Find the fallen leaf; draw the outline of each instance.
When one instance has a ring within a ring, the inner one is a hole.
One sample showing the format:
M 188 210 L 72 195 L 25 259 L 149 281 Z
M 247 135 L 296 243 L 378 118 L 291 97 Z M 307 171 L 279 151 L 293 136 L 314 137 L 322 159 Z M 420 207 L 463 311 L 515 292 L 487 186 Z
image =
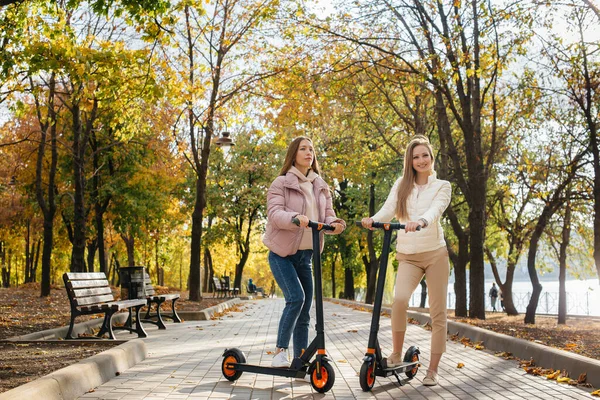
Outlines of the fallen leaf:
M 597 390 L 592 392 L 591 395 L 593 396 L 600 397 L 600 389 Z
M 560 373 L 560 370 L 556 370 L 558 371 L 554 371 L 554 372 L 547 375 L 546 376 L 547 379 L 550 380 L 555 380 L 559 377 Z
M 571 380 L 570 379 L 569 377 L 559 377 L 558 379 L 557 377 L 557 382 L 560 383 L 567 383 Z
M 347 332 L 353 333 L 357 333 L 357 330 L 355 329 L 351 330 L 347 330 Z
M 581 384 L 585 383 L 587 379 L 587 374 L 585 373 L 583 373 L 579 375 L 578 380 L 577 380 L 579 384 Z
M 336 362 L 341 363 L 347 363 L 347 360 L 339 360 Z
M 457 365 L 457 369 L 458 367 L 459 369 L 464 367 L 465 366 L 464 363 L 458 363 Z

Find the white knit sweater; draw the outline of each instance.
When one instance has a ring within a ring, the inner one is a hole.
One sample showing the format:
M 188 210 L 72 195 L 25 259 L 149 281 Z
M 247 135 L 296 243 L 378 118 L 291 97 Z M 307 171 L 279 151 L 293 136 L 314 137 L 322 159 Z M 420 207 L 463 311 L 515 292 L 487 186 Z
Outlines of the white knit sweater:
M 427 221 L 427 227 L 415 232 L 398 231 L 396 251 L 405 254 L 413 254 L 436 250 L 446 246 L 443 230 L 440 221 L 441 216 L 451 201 L 451 186 L 449 182 L 437 179 L 435 172 L 429 176 L 427 185 L 419 191 L 416 183 L 407 201 L 407 206 L 409 221 L 398 221 L 404 223 L 411 221 L 417 222 L 421 217 Z M 394 184 L 383 206 L 372 218 L 375 222 L 390 222 L 395 215 L 398 187 L 402 179 L 402 176 Z

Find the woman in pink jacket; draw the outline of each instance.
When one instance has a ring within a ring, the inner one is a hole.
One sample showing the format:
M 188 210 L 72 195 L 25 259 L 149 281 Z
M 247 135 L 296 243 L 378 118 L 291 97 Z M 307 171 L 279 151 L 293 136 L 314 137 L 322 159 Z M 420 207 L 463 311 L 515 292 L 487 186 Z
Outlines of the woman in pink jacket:
M 276 353 L 272 361 L 272 367 L 290 367 L 290 362 L 287 355 L 290 339 L 293 333 L 294 357 L 299 357 L 308 344 L 308 335 L 310 318 L 309 314 L 313 295 L 312 264 L 312 250 L 322 251 L 324 245 L 323 232 L 321 232 L 320 249 L 312 249 L 312 231 L 307 227 L 309 220 L 324 222 L 335 227 L 331 234 L 339 234 L 347 227 L 344 221 L 337 218 L 333 209 L 330 189 L 320 176 L 320 172 L 312 141 L 306 137 L 297 137 L 290 143 L 280 174 L 271 185 L 267 194 L 267 204 L 268 220 L 263 241 L 270 251 L 268 257 L 273 275 L 284 295 L 286 302 L 279 324 Z M 296 217 L 300 222 L 300 226 L 295 225 L 291 220 Z
M 404 159 L 404 175 L 395 182 L 383 207 L 372 218 L 363 218 L 362 226 L 371 229 L 373 221 L 388 222 L 395 216 L 399 222 L 405 224 L 405 233 L 399 232 L 397 238 L 396 257 L 399 262 L 395 286 L 391 320 L 392 326 L 393 351 L 387 358 L 387 365 L 391 367 L 398 365 L 402 362 L 402 351 L 407 323 L 407 312 L 409 299 L 425 274 L 430 296 L 430 316 L 432 320 L 432 333 L 430 362 L 423 384 L 427 386 L 438 385 L 438 368 L 441 357 L 446 349 L 447 325 L 447 308 L 446 303 L 449 272 L 449 259 L 440 219 L 451 200 L 451 186 L 449 182 L 437 179 L 434 169 L 433 149 L 425 136 L 417 135 L 409 142 Z

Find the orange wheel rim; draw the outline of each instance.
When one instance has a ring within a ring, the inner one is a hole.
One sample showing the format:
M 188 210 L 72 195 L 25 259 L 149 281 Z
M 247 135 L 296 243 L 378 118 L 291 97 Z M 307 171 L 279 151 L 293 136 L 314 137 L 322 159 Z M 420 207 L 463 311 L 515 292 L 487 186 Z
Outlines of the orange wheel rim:
M 237 359 L 233 356 L 229 356 L 224 359 L 223 364 L 224 366 L 223 371 L 226 376 L 230 377 L 235 375 L 236 371 L 233 367 L 232 364 L 233 364 L 237 363 Z
M 375 381 L 374 372 L 374 364 L 371 364 L 367 370 L 367 383 L 369 387 L 371 387 L 373 386 Z
M 411 360 L 413 362 L 418 362 L 419 360 L 419 358 L 417 353 L 414 353 Z M 418 370 L 418 364 L 415 364 L 415 367 L 410 371 L 414 374 L 416 374 Z
M 328 379 L 328 375 L 327 370 L 323 367 L 321 367 L 321 379 L 317 379 L 317 372 L 316 368 L 313 372 L 312 380 L 314 384 L 317 388 L 323 388 L 327 383 Z

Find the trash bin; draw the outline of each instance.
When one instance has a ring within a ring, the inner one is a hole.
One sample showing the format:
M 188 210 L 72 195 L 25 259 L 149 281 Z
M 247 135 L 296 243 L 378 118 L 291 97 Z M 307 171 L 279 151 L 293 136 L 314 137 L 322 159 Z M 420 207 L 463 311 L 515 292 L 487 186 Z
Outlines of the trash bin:
M 142 266 L 133 266 L 131 267 L 124 267 L 120 268 L 121 296 L 121 300 L 141 299 L 145 299 L 145 286 L 144 282 L 145 268 Z

